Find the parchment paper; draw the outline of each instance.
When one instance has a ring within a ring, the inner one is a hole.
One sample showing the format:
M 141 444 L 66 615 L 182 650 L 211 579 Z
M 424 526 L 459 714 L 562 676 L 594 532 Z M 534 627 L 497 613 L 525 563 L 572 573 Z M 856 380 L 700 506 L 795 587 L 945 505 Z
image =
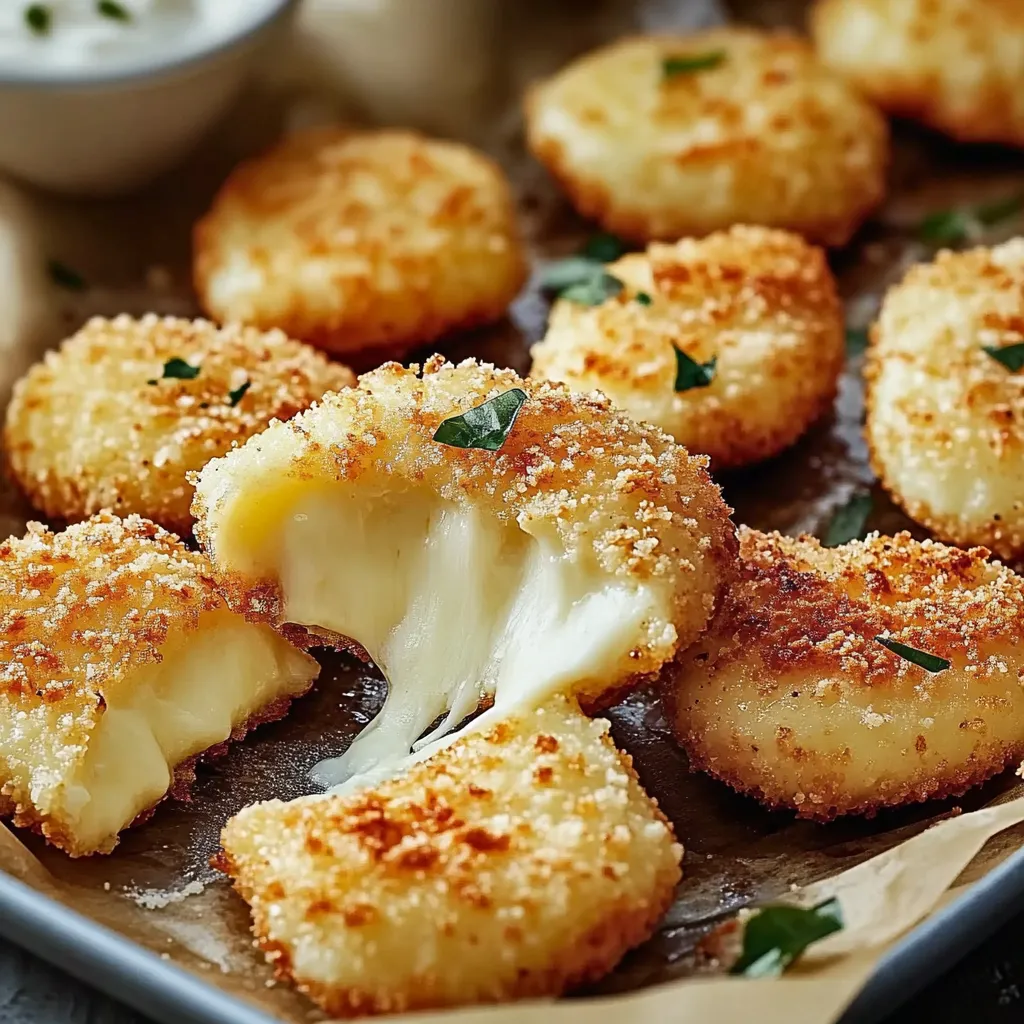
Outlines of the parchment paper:
M 820 827 L 768 812 L 702 775 L 690 773 L 652 694 L 641 692 L 609 712 L 617 742 L 634 755 L 643 782 L 669 815 L 686 847 L 685 879 L 658 933 L 599 985 L 553 1006 L 492 1008 L 462 1012 L 463 1023 L 559 1018 L 562 1023 L 603 1021 L 624 1013 L 646 1021 L 740 1021 L 824 1024 L 837 1018 L 890 943 L 1024 844 L 1024 791 L 1009 774 L 959 800 Z M 285 721 L 261 728 L 219 761 L 201 769 L 190 804 L 165 803 L 149 823 L 128 833 L 112 856 L 73 862 L 33 837 L 0 828 L 0 868 L 287 1022 L 319 1020 L 323 1015 L 287 986 L 277 985 L 249 938 L 247 908 L 208 865 L 225 819 L 250 801 L 312 792 L 307 772 L 321 757 L 339 754 L 382 702 L 381 677 L 340 656 L 324 653 L 322 681 Z M 187 165 L 140 196 L 97 204 L 56 199 L 15 184 L 0 184 L 0 400 L 27 365 L 93 313 L 195 313 L 188 272 L 191 224 L 234 162 L 298 124 L 353 114 L 304 53 L 294 60 L 282 53 L 232 116 Z M 575 52 L 631 29 L 702 24 L 727 13 L 711 2 L 506 4 L 495 26 L 494 81 L 473 81 L 473 117 L 462 132 L 498 155 L 514 180 L 530 247 L 536 261 L 573 251 L 590 233 L 522 149 L 515 98 L 531 78 L 553 69 Z M 1006 153 L 956 147 L 904 126 L 897 131 L 891 201 L 851 247 L 833 257 L 853 327 L 869 322 L 884 287 L 930 250 L 913 240 L 913 228 L 925 213 L 961 202 L 977 202 L 1019 191 L 1024 160 Z M 739 521 L 787 532 L 820 531 L 854 489 L 872 484 L 861 434 L 860 357 L 850 358 L 834 415 L 780 459 L 722 481 Z M 798 969 L 777 982 L 727 978 L 700 942 L 745 905 L 786 896 L 820 898 L 835 891 L 840 897 L 849 927 L 814 949 Z M 436 346 L 454 358 L 471 354 L 526 371 L 529 343 L 540 336 L 548 307 L 531 286 L 498 326 Z M 792 3 L 735 4 L 732 14 L 743 20 L 800 23 Z M 6 481 L 0 487 L 0 531 L 21 533 L 30 510 Z M 49 282 L 44 268 L 55 257 L 83 274 L 90 287 L 80 294 L 61 291 Z M 910 525 L 876 488 L 871 526 L 890 532 Z M 307 8 L 302 31 L 315 39 L 319 16 L 340 0 L 317 0 Z M 439 109 L 416 108 L 417 118 L 429 123 Z

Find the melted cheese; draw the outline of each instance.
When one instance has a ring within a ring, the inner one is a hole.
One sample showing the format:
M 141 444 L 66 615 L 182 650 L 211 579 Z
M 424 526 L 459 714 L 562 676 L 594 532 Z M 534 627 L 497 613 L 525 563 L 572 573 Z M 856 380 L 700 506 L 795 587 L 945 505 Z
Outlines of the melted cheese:
M 289 514 L 281 520 L 275 558 L 287 620 L 357 640 L 389 680 L 389 693 L 383 709 L 343 756 L 318 764 L 313 777 L 324 787 L 334 787 L 355 776 L 385 773 L 407 759 L 415 745 L 422 754 L 491 697 L 495 715 L 619 670 L 621 660 L 665 597 L 660 591 L 632 580 L 619 580 L 572 561 L 552 543 L 469 507 L 459 506 L 427 493 L 383 494 L 371 499 L 351 497 L 339 488 L 311 487 L 291 497 Z M 417 744 L 417 739 L 442 715 L 442 722 Z
M 172 641 L 161 650 L 162 660 L 140 669 L 110 696 L 77 775 L 62 788 L 61 801 L 80 847 L 99 847 L 167 793 L 177 764 L 228 739 L 232 731 L 277 698 L 303 692 L 315 674 L 316 666 L 268 627 L 252 625 L 225 610 L 204 614 L 197 631 Z

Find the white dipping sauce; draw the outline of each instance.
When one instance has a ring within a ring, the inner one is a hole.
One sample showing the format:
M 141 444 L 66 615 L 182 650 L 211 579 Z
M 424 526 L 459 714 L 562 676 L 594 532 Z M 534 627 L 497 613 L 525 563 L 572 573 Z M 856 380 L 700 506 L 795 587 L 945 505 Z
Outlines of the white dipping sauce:
M 165 63 L 224 41 L 257 22 L 278 3 L 274 0 L 118 0 L 116 6 L 125 12 L 125 18 L 102 14 L 96 0 L 50 0 L 44 3 L 31 3 L 26 0 L 0 0 L 0 75 L 5 70 L 41 72 L 108 72 L 151 63 Z M 27 13 L 31 7 L 43 9 L 45 29 L 33 28 Z

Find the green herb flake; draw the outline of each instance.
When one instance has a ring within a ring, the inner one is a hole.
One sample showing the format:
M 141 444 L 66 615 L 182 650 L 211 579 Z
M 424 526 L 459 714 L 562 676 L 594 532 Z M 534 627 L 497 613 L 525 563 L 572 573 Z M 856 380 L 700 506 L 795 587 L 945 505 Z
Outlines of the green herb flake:
M 652 298 L 648 293 L 641 291 L 634 296 L 634 300 L 639 304 L 643 306 L 650 306 L 652 303 Z
M 873 638 L 896 655 L 934 674 L 949 669 L 951 662 L 946 659 L 901 643 L 879 635 Z
M 559 298 L 586 306 L 596 306 L 619 294 L 624 288 L 623 282 L 602 270 L 584 281 L 570 286 L 560 293 Z
M 465 412 L 442 421 L 433 434 L 433 440 L 449 446 L 465 449 L 477 449 L 489 451 L 498 451 L 506 441 L 527 398 L 526 394 L 521 388 L 514 388 Z
M 96 5 L 96 9 L 97 13 L 106 18 L 123 22 L 128 22 L 132 20 L 132 16 L 130 11 L 120 3 L 115 0 L 97 0 Z
M 548 293 L 560 294 L 569 287 L 587 282 L 599 274 L 604 273 L 603 264 L 585 256 L 571 256 L 548 265 L 542 272 L 540 278 L 540 288 Z
M 628 251 L 624 242 L 616 236 L 608 233 L 598 233 L 590 238 L 581 250 L 581 254 L 584 258 L 604 263 L 614 262 Z
M 839 901 L 834 897 L 809 908 L 782 905 L 766 906 L 749 918 L 744 927 L 742 953 L 729 972 L 751 978 L 779 976 L 812 944 L 842 929 L 844 924 Z
M 49 34 L 52 24 L 52 11 L 49 5 L 40 3 L 32 3 L 24 10 L 24 20 L 33 34 L 42 36 Z
M 192 364 L 179 357 L 174 357 L 164 363 L 161 379 L 169 379 L 192 380 L 200 375 L 200 367 Z M 158 381 L 149 381 L 152 385 Z
M 251 387 L 251 382 L 247 380 L 237 388 L 229 391 L 228 397 L 230 406 L 234 408 L 242 398 Z
M 991 357 L 1012 372 L 1018 372 L 1024 369 L 1024 342 L 1001 347 L 991 346 L 982 346 L 984 351 Z
M 864 537 L 866 524 L 873 508 L 873 501 L 870 493 L 866 491 L 858 491 L 849 498 L 845 504 L 837 509 L 828 526 L 823 543 L 825 547 L 835 547 Z
M 726 58 L 726 50 L 716 50 L 698 54 L 670 56 L 663 59 L 662 64 L 662 79 L 670 79 L 678 76 L 715 68 L 722 64 Z
M 934 245 L 951 245 L 963 242 L 983 228 L 994 225 L 1018 215 L 1024 210 L 1024 194 L 1015 194 L 973 206 L 956 208 L 930 214 L 924 218 L 919 226 L 918 233 L 921 240 Z
M 866 350 L 869 339 L 868 329 L 864 328 L 847 328 L 845 333 L 846 345 L 846 350 L 849 355 L 854 356 L 862 354 Z
M 705 387 L 711 384 L 715 376 L 717 356 L 713 357 L 706 363 L 699 363 L 677 347 L 675 351 L 676 361 L 676 377 L 674 387 L 675 392 L 684 392 L 692 389 Z
M 52 282 L 60 287 L 73 291 L 86 291 L 87 285 L 85 279 L 76 271 L 58 260 L 52 259 L 47 262 L 48 273 Z

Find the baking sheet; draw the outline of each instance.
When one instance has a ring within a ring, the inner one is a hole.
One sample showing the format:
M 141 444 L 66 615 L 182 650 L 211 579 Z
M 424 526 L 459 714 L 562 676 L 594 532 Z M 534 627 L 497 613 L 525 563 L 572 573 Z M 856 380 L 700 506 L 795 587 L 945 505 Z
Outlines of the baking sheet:
M 609 712 L 617 741 L 634 756 L 642 780 L 671 818 L 686 849 L 685 880 L 659 931 L 603 982 L 559 1005 L 559 1016 L 592 1015 L 629 992 L 633 1012 L 674 1020 L 708 1007 L 722 1021 L 747 1014 L 794 1023 L 833 1021 L 899 934 L 952 898 L 946 892 L 965 868 L 956 892 L 976 883 L 1024 844 L 1022 792 L 1011 774 L 958 800 L 821 827 L 768 812 L 702 775 L 690 774 L 651 694 L 641 692 Z M 261 728 L 221 760 L 201 770 L 189 804 L 165 804 L 148 824 L 128 832 L 113 856 L 73 862 L 32 837 L 0 830 L 0 868 L 41 892 L 243 1002 L 294 1024 L 323 1018 L 306 999 L 274 980 L 249 938 L 247 908 L 208 865 L 224 820 L 253 800 L 312 792 L 307 770 L 323 757 L 340 753 L 382 701 L 381 677 L 349 659 L 324 652 L 320 684 L 284 721 Z M 0 323 L 2 396 L 27 364 L 93 313 L 195 313 L 188 275 L 189 227 L 234 162 L 296 124 L 348 115 L 345 102 L 294 70 L 302 61 L 277 67 L 187 166 L 139 197 L 96 204 L 59 200 L 16 186 L 0 186 L 0 296 L 7 314 Z M 493 82 L 494 105 L 481 104 L 463 132 L 499 156 L 513 178 L 535 261 L 572 252 L 590 233 L 522 149 L 516 113 L 496 98 L 519 91 L 531 77 L 557 66 L 573 52 L 637 26 L 655 28 L 712 21 L 725 13 L 715 4 L 654 2 L 506 6 L 501 82 Z M 891 201 L 851 247 L 833 258 L 853 327 L 869 321 L 884 287 L 930 250 L 914 239 L 914 227 L 928 211 L 1019 192 L 1024 160 L 1002 152 L 957 148 L 909 127 L 898 130 Z M 834 414 L 791 451 L 760 467 L 722 479 L 738 520 L 765 529 L 819 532 L 854 489 L 872 485 L 861 434 L 860 357 L 850 358 Z M 773 899 L 821 879 L 845 887 L 844 906 L 874 909 L 862 923 L 842 933 L 845 952 L 813 957 L 807 968 L 771 986 L 714 976 L 718 966 L 701 952 L 700 942 L 714 927 L 751 902 Z M 531 285 L 499 325 L 435 346 L 454 358 L 473 355 L 526 371 L 529 344 L 541 335 L 548 306 Z M 0 530 L 20 533 L 30 512 L 11 486 L 0 484 Z M 90 284 L 81 294 L 54 290 L 44 271 L 50 257 L 74 267 Z M 747 20 L 794 21 L 794 4 L 733 4 L 733 14 Z M 890 532 L 910 525 L 876 488 L 871 527 Z M 0 885 L 0 907 L 30 920 L 38 910 Z M 1018 857 L 998 891 L 1007 903 L 1023 884 Z M 472 1011 L 463 1020 L 523 1019 L 524 1009 Z

